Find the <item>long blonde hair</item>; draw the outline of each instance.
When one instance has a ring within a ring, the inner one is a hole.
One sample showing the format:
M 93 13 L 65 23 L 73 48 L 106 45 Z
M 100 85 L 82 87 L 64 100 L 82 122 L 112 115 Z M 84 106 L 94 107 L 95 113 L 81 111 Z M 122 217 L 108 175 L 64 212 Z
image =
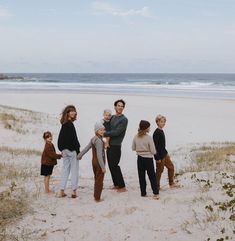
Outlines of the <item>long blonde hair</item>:
M 65 107 L 62 112 L 61 115 L 60 123 L 62 124 L 66 124 L 64 123 L 68 122 L 68 116 L 71 111 L 75 111 L 76 113 L 76 109 L 74 105 L 69 105 Z M 75 121 L 77 116 L 77 115 L 77 113 L 73 119 L 70 120 Z

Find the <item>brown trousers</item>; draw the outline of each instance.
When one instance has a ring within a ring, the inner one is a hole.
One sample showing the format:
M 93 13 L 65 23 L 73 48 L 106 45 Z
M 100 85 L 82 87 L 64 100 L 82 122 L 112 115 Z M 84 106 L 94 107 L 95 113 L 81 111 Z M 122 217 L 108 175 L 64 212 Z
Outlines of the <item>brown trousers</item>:
M 174 166 L 171 160 L 169 155 L 167 153 L 166 157 L 161 160 L 159 164 L 156 160 L 156 175 L 157 187 L 160 188 L 160 181 L 162 173 L 164 169 L 164 166 L 166 166 L 168 170 L 168 173 L 169 185 L 172 185 L 174 182 Z
M 95 146 L 93 144 L 92 147 L 92 164 L 94 175 L 95 182 L 94 185 L 94 199 L 98 201 L 99 200 L 100 200 L 101 195 L 103 188 L 104 173 L 103 173 L 98 161 L 96 150 Z

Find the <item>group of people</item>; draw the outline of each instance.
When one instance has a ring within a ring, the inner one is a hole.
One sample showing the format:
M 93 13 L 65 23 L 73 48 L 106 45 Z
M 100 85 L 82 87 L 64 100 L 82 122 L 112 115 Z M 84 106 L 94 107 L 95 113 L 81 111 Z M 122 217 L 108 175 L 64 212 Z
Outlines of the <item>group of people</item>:
M 78 186 L 79 160 L 92 148 L 92 164 L 94 175 L 94 198 L 97 203 L 104 200 L 100 197 L 103 189 L 103 182 L 106 169 L 106 156 L 113 183 L 112 189 L 120 193 L 127 191 L 125 183 L 119 163 L 121 156 L 121 148 L 128 124 L 128 120 L 123 113 L 126 104 L 124 100 L 120 99 L 114 102 L 115 115 L 108 109 L 104 110 L 103 119 L 95 124 L 94 129 L 95 134 L 84 149 L 80 152 L 80 145 L 73 122 L 77 119 L 77 114 L 75 106 L 71 105 L 66 106 L 62 112 L 60 121 L 61 127 L 58 139 L 58 149 L 62 152 L 58 155 L 52 142 L 52 134 L 48 131 L 43 134 L 45 145 L 42 155 L 41 162 L 41 173 L 44 177 L 45 192 L 50 193 L 49 183 L 50 177 L 53 171 L 53 167 L 57 164 L 57 159 L 63 158 L 63 163 L 61 175 L 60 190 L 59 197 L 67 197 L 65 191 L 69 175 L 71 175 L 72 193 L 71 197 L 76 199 Z M 160 182 L 161 176 L 165 165 L 168 170 L 169 185 L 172 189 L 180 186 L 174 182 L 174 166 L 165 147 L 165 137 L 163 129 L 166 122 L 166 118 L 160 114 L 156 118 L 157 127 L 152 137 L 148 135 L 150 128 L 150 123 L 144 119 L 140 121 L 137 135 L 133 138 L 132 148 L 137 154 L 137 165 L 141 196 L 146 197 L 146 180 L 145 176 L 147 172 L 150 181 L 154 199 L 159 199 Z M 156 161 L 156 173 L 154 169 L 154 158 Z

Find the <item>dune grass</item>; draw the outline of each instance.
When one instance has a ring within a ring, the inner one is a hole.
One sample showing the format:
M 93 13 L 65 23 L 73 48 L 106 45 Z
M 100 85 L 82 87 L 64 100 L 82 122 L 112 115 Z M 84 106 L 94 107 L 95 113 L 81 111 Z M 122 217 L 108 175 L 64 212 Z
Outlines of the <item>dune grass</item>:
M 235 162 L 231 157 L 235 156 L 235 143 L 233 142 L 224 142 L 222 143 L 211 143 L 198 147 L 192 148 L 190 152 L 189 157 L 191 159 L 190 166 L 186 167 L 183 172 L 190 172 L 211 171 L 226 171 L 235 172 Z
M 0 149 L 0 191 L 0 241 L 7 240 L 36 240 L 26 236 L 29 235 L 24 233 L 19 232 L 17 235 L 13 233 L 8 233 L 8 226 L 12 225 L 32 210 L 31 207 L 33 200 L 37 197 L 36 193 L 38 190 L 29 191 L 25 189 L 33 185 L 37 176 L 37 169 L 20 162 L 18 161 L 21 160 L 36 158 L 41 154 L 39 151 L 32 149 L 27 149 L 13 148 L 2 146 Z

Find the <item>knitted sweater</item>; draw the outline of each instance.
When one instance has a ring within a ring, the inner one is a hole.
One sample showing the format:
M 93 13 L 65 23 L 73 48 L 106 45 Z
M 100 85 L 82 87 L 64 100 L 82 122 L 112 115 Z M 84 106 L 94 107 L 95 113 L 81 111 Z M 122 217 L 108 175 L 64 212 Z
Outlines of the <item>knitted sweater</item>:
M 76 151 L 77 153 L 77 155 L 80 151 L 80 144 L 77 137 L 76 130 L 72 121 L 67 121 L 69 122 L 64 123 L 61 128 L 58 139 L 58 149 L 61 151 L 67 149 L 71 151 Z
M 53 144 L 48 142 L 46 142 L 45 145 L 41 158 L 41 164 L 46 165 L 56 165 L 57 163 L 57 159 L 59 159 L 63 156 L 60 154 L 56 154 L 55 148 Z
M 110 122 L 111 127 L 111 131 L 109 131 L 105 132 L 104 136 L 107 137 L 111 137 L 109 145 L 121 145 L 122 142 L 124 138 L 126 132 L 128 121 L 128 119 L 123 115 L 119 116 L 115 115 L 113 115 Z
M 152 137 L 148 135 L 147 134 L 140 137 L 139 138 L 138 133 L 134 138 L 132 144 L 132 150 L 137 152 L 137 156 L 138 155 L 142 157 L 150 158 L 157 153 L 156 152 L 156 151 L 154 143 Z
M 166 145 L 165 135 L 163 130 L 159 128 L 157 128 L 154 133 L 153 135 L 153 139 L 157 152 L 158 153 L 154 156 L 155 158 L 155 160 L 161 160 L 166 157 L 166 156 L 168 153 L 165 147 Z
M 92 145 L 94 145 L 96 149 L 96 153 L 99 165 L 100 165 L 101 169 L 104 169 L 105 167 L 105 159 L 104 144 L 102 139 L 100 138 L 102 137 L 94 136 L 90 141 L 86 147 L 78 154 L 77 158 L 80 159 L 81 159 L 83 155 L 87 153 L 92 147 Z

